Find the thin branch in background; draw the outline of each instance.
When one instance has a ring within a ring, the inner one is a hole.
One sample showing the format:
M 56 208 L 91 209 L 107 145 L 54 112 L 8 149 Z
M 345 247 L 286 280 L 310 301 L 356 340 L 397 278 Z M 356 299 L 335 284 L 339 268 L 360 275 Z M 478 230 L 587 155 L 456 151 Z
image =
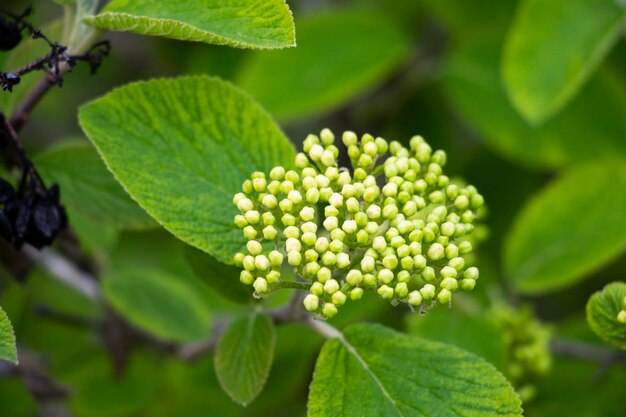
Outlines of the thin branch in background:
M 102 298 L 101 290 L 97 280 L 94 276 L 86 273 L 76 267 L 73 263 L 61 256 L 49 250 L 40 251 L 30 246 L 25 246 L 21 249 L 26 255 L 42 267 L 55 278 L 86 296 L 88 298 L 95 302 L 100 302 Z

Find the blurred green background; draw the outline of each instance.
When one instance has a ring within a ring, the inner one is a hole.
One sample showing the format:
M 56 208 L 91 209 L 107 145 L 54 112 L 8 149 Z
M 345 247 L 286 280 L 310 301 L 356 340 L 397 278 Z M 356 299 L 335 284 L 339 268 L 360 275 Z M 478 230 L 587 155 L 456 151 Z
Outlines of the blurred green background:
M 73 163 L 65 154 L 55 156 L 52 147 L 86 144 L 76 118 L 78 106 L 130 81 L 190 74 L 213 74 L 241 86 L 270 112 L 298 148 L 307 134 L 328 126 L 336 132 L 352 130 L 403 142 L 420 133 L 435 148 L 447 150 L 449 175 L 463 177 L 483 194 L 489 209 L 487 238 L 478 249 L 481 280 L 473 294 L 459 296 L 458 304 L 422 317 L 401 308 L 394 309 L 376 297 L 346 306 L 333 322 L 339 327 L 361 320 L 377 321 L 427 337 L 456 343 L 485 357 L 506 373 L 512 360 L 501 328 L 482 334 L 495 305 L 529 306 L 556 338 L 573 339 L 606 349 L 586 325 L 583 309 L 590 295 L 612 281 L 624 280 L 626 237 L 626 164 L 626 49 L 624 25 L 582 82 L 537 119 L 538 103 L 512 105 L 509 78 L 502 59 L 521 2 L 510 0 L 301 0 L 288 2 L 295 16 L 297 45 L 295 49 L 256 52 L 121 33 L 106 33 L 114 50 L 95 76 L 80 64 L 67 78 L 63 88 L 54 88 L 33 113 L 21 136 L 28 150 L 41 165 L 42 175 L 63 185 L 64 177 L 54 167 Z M 211 354 L 188 364 L 169 353 L 176 342 L 200 340 L 210 335 L 210 323 L 248 311 L 205 286 L 185 261 L 183 244 L 138 215 L 138 226 L 126 231 L 90 216 L 89 188 L 78 192 L 83 201 L 64 201 L 92 270 L 102 273 L 111 308 L 97 306 L 35 268 L 18 283 L 7 270 L 0 270 L 0 302 L 14 324 L 19 348 L 41 357 L 48 368 L 42 375 L 0 375 L 0 417 L 48 415 L 58 408 L 68 408 L 73 415 L 86 417 L 185 416 L 304 416 L 311 373 L 322 339 L 300 325 L 279 326 L 275 361 L 265 391 L 247 409 L 236 405 L 221 389 L 214 374 Z M 624 367 L 555 355 L 550 371 L 526 381 L 533 391 L 524 407 L 526 416 L 626 416 Z M 546 270 L 558 283 L 541 288 L 543 275 L 524 274 L 516 268 L 542 244 L 542 230 L 553 230 L 550 246 L 563 254 L 550 266 L 570 273 Z M 33 23 L 53 34 L 63 9 L 50 1 L 35 0 Z M 561 36 L 562 47 L 555 41 L 548 56 L 557 66 L 561 48 L 576 48 L 567 42 L 594 17 L 582 13 L 570 32 L 552 31 L 549 39 Z M 524 210 L 563 177 L 570 180 L 529 219 Z M 135 268 L 158 273 L 158 286 L 123 279 Z M 13 95 L 0 91 L 1 108 L 8 114 L 28 86 L 26 78 Z M 562 202 L 588 210 L 551 218 L 550 211 Z M 142 325 L 142 301 L 159 310 L 152 322 Z M 595 232 L 581 240 L 575 230 L 588 216 Z M 603 252 L 583 266 L 575 265 L 580 252 L 592 252 L 596 247 Z M 0 62 L 7 70 L 25 58 L 0 52 Z M 48 377 L 69 393 L 67 401 L 53 394 Z M 0 6 L 19 10 L 24 2 L 4 1 Z M 536 66 L 538 76 L 552 74 L 549 58 L 547 67 Z M 553 24 L 536 20 L 537 31 Z M 139 284 L 145 285 L 135 300 L 131 296 Z M 605 162 L 616 170 L 593 169 Z M 512 61 L 513 68 L 523 67 L 524 61 Z M 270 302 L 277 305 L 287 298 L 276 297 Z

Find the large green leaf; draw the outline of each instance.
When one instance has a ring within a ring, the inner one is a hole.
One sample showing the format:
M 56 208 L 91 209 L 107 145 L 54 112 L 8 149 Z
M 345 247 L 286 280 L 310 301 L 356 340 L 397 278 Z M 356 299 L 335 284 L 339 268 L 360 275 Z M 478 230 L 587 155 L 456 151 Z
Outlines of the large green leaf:
M 211 313 L 205 301 L 196 291 L 177 276 L 165 273 L 158 269 L 153 269 L 146 267 L 129 267 L 113 269 L 106 274 L 103 279 L 103 289 L 106 300 L 129 321 L 138 327 L 166 340 L 181 341 L 189 341 L 198 340 L 209 336 L 211 331 Z
M 34 162 L 40 172 L 48 183 L 58 183 L 61 189 L 62 202 L 67 205 L 70 212 L 75 212 L 93 221 L 121 228 L 137 229 L 156 226 L 156 224 L 137 203 L 133 201 L 107 169 L 93 146 L 86 142 L 71 141 L 58 145 L 37 156 Z
M 232 222 L 237 211 L 232 202 L 233 195 L 241 189 L 242 182 L 255 170 L 268 171 L 275 165 L 290 165 L 294 157 L 294 149 L 271 118 L 244 92 L 219 79 L 206 77 L 185 77 L 176 79 L 134 83 L 113 91 L 106 96 L 82 107 L 80 111 L 80 122 L 87 135 L 95 144 L 109 168 L 138 203 L 168 230 L 184 241 L 209 253 L 222 262 L 231 263 L 233 254 L 245 243 L 240 231 Z
M 238 83 L 262 103 L 273 115 L 281 120 L 291 120 L 331 110 L 341 105 L 358 93 L 383 80 L 408 54 L 408 41 L 393 22 L 382 16 L 351 12 L 316 16 L 298 22 L 298 45 L 297 49 L 255 54 L 239 74 Z
M 461 312 L 457 309 L 446 311 L 448 309 L 435 309 L 424 316 L 416 314 L 408 316 L 408 322 L 411 333 L 424 338 L 453 345 L 484 358 L 498 369 L 504 372 L 506 363 L 506 353 L 505 340 L 503 334 L 485 314 L 469 314 Z
M 626 298 L 626 283 L 620 282 L 616 282 L 608 285 L 602 290 L 592 295 L 587 304 L 586 310 L 588 323 L 594 332 L 601 338 L 608 343 L 619 348 L 626 349 L 626 324 L 617 321 L 617 315 L 622 310 L 626 310 L 625 302 Z
M 186 245 L 184 250 L 185 256 L 194 274 L 219 294 L 237 303 L 246 304 L 251 301 L 251 293 L 248 287 L 241 283 L 239 276 L 242 269 L 221 263 L 211 256 L 201 251 L 190 246 Z
M 147 35 L 161 36 L 174 39 L 200 42 L 244 48 L 263 49 L 283 48 L 295 46 L 295 30 L 292 15 L 285 0 L 239 0 L 235 2 L 226 2 L 222 0 L 161 0 L 157 2 L 149 0 L 113 0 L 98 15 L 85 19 L 85 22 L 102 29 L 132 32 Z
M 626 87 L 621 76 L 609 67 L 601 68 L 576 98 L 558 115 L 541 126 L 530 126 L 509 103 L 499 78 L 498 69 L 500 45 L 490 40 L 468 42 L 456 47 L 444 67 L 443 85 L 455 108 L 487 144 L 502 154 L 533 167 L 558 167 L 574 162 L 581 162 L 600 156 L 617 154 L 626 155 L 626 142 L 623 138 L 626 127 L 626 118 L 621 116 L 626 105 Z M 588 138 L 593 138 L 592 144 Z
M 5 312 L 0 307 L 0 360 L 6 360 L 17 364 L 17 355 L 15 337 L 11 324 Z
M 328 340 L 323 347 L 317 362 L 309 396 L 309 417 L 349 416 L 360 417 L 396 416 L 405 417 L 458 417 L 521 416 L 521 403 L 511 386 L 494 367 L 479 357 L 450 345 L 402 334 L 379 325 L 359 324 L 346 328 L 342 337 Z
M 224 333 L 215 351 L 215 369 L 219 382 L 232 399 L 245 406 L 251 402 L 261 392 L 269 374 L 274 355 L 275 337 L 274 325 L 266 315 L 252 314 L 233 322 Z
M 592 271 L 621 253 L 626 247 L 626 194 L 626 163 L 621 159 L 610 159 L 574 166 L 528 202 L 516 219 L 504 248 L 505 270 L 520 291 L 527 293 L 540 293 L 558 289 L 576 282 Z
M 503 76 L 510 98 L 519 111 L 532 123 L 542 122 L 560 110 L 577 92 L 623 32 L 626 15 L 626 8 L 614 0 L 525 0 L 520 3 L 517 15 L 509 34 L 503 57 Z

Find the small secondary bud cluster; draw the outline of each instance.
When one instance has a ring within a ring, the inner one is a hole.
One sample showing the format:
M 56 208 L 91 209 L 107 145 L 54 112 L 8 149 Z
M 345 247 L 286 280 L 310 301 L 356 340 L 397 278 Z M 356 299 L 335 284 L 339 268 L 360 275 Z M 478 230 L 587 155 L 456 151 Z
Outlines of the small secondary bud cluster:
M 512 382 L 523 401 L 528 401 L 534 397 L 536 390 L 534 383 L 537 379 L 550 371 L 552 364 L 550 348 L 550 340 L 551 334 L 548 328 L 536 319 L 531 308 L 527 307 L 516 309 L 506 305 L 496 305 L 490 312 L 490 316 L 497 327 L 501 329 L 503 335 L 508 358 L 505 373 L 508 379 Z
M 472 234 L 476 217 L 485 201 L 473 186 L 462 186 L 451 181 L 442 171 L 447 158 L 444 150 L 433 151 L 420 135 L 412 138 L 408 147 L 366 134 L 360 138 L 349 130 L 341 136 L 354 170 L 337 167 L 338 150 L 332 131 L 324 129 L 319 136 L 310 134 L 303 142 L 303 153 L 297 153 L 293 171 L 277 165 L 268 173 L 254 172 L 233 200 L 240 213 L 233 219 L 248 241 L 245 252 L 235 254 L 234 263 L 243 268 L 240 278 L 242 282 L 254 286 L 256 296 L 262 296 L 281 286 L 281 266 L 285 263 L 293 267 L 299 279 L 310 286 L 310 292 L 304 300 L 304 308 L 322 318 L 331 318 L 346 301 L 359 299 L 365 290 L 374 290 L 383 298 L 395 304 L 402 302 L 414 306 L 449 303 L 456 291 L 473 289 L 479 276 L 478 268 L 471 266 Z
M 626 324 L 626 297 L 624 297 L 623 302 L 623 304 L 624 308 L 620 310 L 617 316 L 617 320 L 619 323 Z

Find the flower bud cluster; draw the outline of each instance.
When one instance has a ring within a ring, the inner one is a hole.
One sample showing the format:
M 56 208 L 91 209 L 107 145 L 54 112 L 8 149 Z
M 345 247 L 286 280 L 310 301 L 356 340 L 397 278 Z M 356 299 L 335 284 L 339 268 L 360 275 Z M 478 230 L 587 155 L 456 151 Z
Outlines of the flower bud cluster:
M 245 252 L 235 254 L 235 264 L 242 267 L 241 281 L 254 287 L 256 296 L 262 296 L 281 286 L 281 265 L 286 264 L 292 267 L 301 281 L 311 286 L 304 302 L 305 308 L 322 318 L 332 317 L 346 301 L 359 299 L 365 290 L 375 291 L 383 298 L 395 304 L 402 302 L 414 306 L 450 303 L 454 292 L 473 289 L 479 276 L 478 269 L 471 265 L 472 242 L 471 235 L 475 228 L 474 222 L 485 201 L 473 186 L 462 186 L 451 181 L 443 172 L 447 154 L 441 150 L 433 151 L 420 135 L 412 138 L 408 147 L 366 134 L 359 139 L 354 132 L 346 132 L 341 136 L 354 170 L 338 167 L 337 159 L 339 152 L 332 132 L 325 128 L 319 136 L 310 134 L 303 142 L 303 152 L 297 154 L 293 171 L 278 165 L 267 174 L 257 171 L 243 183 L 242 191 L 232 199 L 240 212 L 234 220 L 248 241 Z
M 497 305 L 490 311 L 490 316 L 495 324 L 502 331 L 507 355 L 507 367 L 505 373 L 525 402 L 533 397 L 536 390 L 534 383 L 537 379 L 550 371 L 552 364 L 550 349 L 550 331 L 546 326 L 536 319 L 531 308 L 527 307 L 518 310 L 506 305 Z
M 619 312 L 617 316 L 617 320 L 619 323 L 626 324 L 626 297 L 624 297 L 623 302 L 623 307 Z

